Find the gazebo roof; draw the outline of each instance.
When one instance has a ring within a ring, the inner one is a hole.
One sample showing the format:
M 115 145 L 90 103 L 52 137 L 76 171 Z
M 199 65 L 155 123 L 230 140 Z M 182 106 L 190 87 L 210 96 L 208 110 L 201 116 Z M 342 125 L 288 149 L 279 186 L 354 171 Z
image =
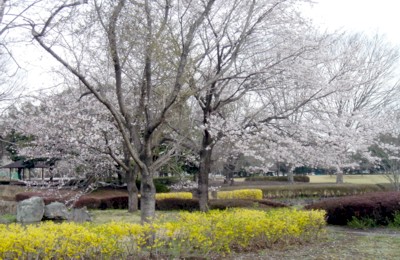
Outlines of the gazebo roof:
M 32 163 L 34 164 L 27 164 L 22 160 L 20 160 L 0 167 L 1 168 L 10 168 L 8 169 L 17 168 L 39 168 L 49 168 L 54 167 L 54 165 L 47 161 L 36 161 Z

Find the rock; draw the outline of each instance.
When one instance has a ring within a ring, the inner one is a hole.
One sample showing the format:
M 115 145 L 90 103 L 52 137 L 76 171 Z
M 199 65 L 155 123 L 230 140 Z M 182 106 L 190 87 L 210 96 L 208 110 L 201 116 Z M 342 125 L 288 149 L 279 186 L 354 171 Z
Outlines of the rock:
M 82 223 L 83 222 L 91 221 L 91 217 L 86 207 L 82 207 L 84 208 L 73 208 L 69 218 L 70 221 Z
M 47 205 L 45 206 L 44 217 L 45 219 L 54 220 L 65 220 L 69 219 L 69 216 L 70 214 L 67 208 L 63 203 L 58 202 L 54 202 Z
M 33 197 L 26 200 L 24 200 L 18 203 L 17 208 L 17 222 L 26 223 L 38 222 L 42 220 L 44 213 L 45 204 L 44 203 L 43 198 L 37 197 Z

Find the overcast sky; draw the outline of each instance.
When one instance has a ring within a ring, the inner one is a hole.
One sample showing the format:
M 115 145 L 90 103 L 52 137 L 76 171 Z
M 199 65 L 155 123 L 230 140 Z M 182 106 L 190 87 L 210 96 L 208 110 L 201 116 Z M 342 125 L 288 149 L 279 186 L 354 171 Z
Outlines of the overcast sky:
M 310 8 L 305 8 L 304 14 L 313 19 L 316 25 L 323 30 L 327 28 L 331 30 L 336 29 L 341 29 L 354 32 L 363 31 L 367 33 L 373 34 L 377 33 L 386 35 L 388 41 L 400 45 L 400 0 L 314 0 L 315 4 Z M 53 76 L 45 71 L 50 70 L 50 64 L 57 64 L 49 55 L 42 52 L 37 52 L 33 55 L 34 50 L 19 48 L 19 57 L 23 60 L 21 65 L 29 72 L 25 81 L 29 89 L 37 90 L 38 89 L 46 89 L 54 85 L 54 79 L 58 76 Z
M 367 33 L 375 34 L 377 32 L 380 34 L 386 34 L 387 40 L 400 45 L 400 0 L 315 0 L 316 4 L 305 12 L 322 28 L 341 28 L 350 31 L 363 31 Z

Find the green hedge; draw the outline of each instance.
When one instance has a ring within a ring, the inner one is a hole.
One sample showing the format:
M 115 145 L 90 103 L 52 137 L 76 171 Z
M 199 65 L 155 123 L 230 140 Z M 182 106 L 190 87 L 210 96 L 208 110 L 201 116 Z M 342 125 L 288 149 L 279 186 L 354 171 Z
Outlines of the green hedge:
M 158 179 L 154 179 L 154 183 L 155 187 L 157 193 L 161 193 L 170 192 L 170 188 L 165 184 L 163 184 L 163 181 L 158 181 Z M 138 188 L 139 189 L 140 189 L 141 181 L 142 180 L 136 180 L 136 184 Z
M 288 181 L 288 177 L 286 176 L 253 176 L 245 178 L 245 181 L 257 181 L 280 182 L 286 182 Z M 294 181 L 297 182 L 305 182 L 309 183 L 310 182 L 310 178 L 308 176 L 302 175 L 295 175 L 294 177 Z

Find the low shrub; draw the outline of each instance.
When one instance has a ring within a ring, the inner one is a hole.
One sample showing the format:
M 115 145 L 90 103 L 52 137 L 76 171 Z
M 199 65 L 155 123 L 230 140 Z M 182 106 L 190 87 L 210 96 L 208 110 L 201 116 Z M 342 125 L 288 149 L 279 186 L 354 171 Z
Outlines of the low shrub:
M 22 193 L 17 193 L 15 196 L 15 200 L 18 202 L 37 196 L 42 197 L 42 194 L 39 192 L 20 192 Z
M 182 212 L 177 216 L 175 221 L 164 222 L 156 219 L 153 223 L 144 225 L 121 222 L 113 222 L 99 225 L 88 223 L 81 224 L 73 223 L 58 223 L 48 222 L 32 225 L 22 225 L 18 224 L 0 225 L 0 259 L 6 259 L 132 259 L 146 259 L 150 256 L 157 258 L 183 259 L 192 256 L 199 256 L 209 258 L 215 258 L 226 255 L 234 251 L 253 250 L 263 248 L 308 242 L 317 239 L 323 232 L 325 224 L 323 211 L 302 211 L 291 209 L 281 209 L 266 211 L 243 209 L 231 209 L 233 210 L 189 213 Z M 154 243 L 148 244 L 151 237 Z
M 28 192 L 22 192 L 15 195 L 15 200 L 18 202 L 28 199 L 32 197 L 39 197 L 43 198 L 45 205 L 47 205 L 53 202 L 57 202 L 66 203 L 66 202 L 69 198 L 69 196 L 57 196 L 43 192 L 37 191 L 32 191 Z
M 333 199 L 328 199 L 306 206 L 307 209 L 324 209 L 327 213 L 327 220 L 329 224 L 342 225 L 347 225 L 349 221 L 352 221 L 354 217 L 358 219 L 367 218 L 373 219 L 377 225 L 386 225 L 392 221 L 396 211 L 400 210 L 400 192 L 378 192 L 376 193 L 372 193 L 356 196 L 350 196 Z
M 165 193 L 170 191 L 170 189 L 166 183 L 173 182 L 169 180 L 168 182 L 166 179 L 167 177 L 163 178 L 157 178 L 153 180 L 154 182 L 155 188 L 157 193 Z M 136 184 L 139 189 L 140 189 L 141 181 L 139 178 L 137 181 L 136 179 Z M 168 178 L 170 178 L 169 176 Z
M 354 216 L 353 215 L 352 220 L 351 220 L 347 222 L 347 226 L 358 229 L 366 229 L 370 228 L 377 227 L 377 224 L 375 220 L 371 218 L 367 217 L 358 218 Z
M 168 211 L 169 210 L 177 210 L 194 211 L 199 210 L 199 204 L 198 200 L 194 199 L 171 198 L 170 198 L 164 198 L 166 199 L 156 200 L 156 210 Z
M 116 196 L 112 197 L 101 198 L 99 208 L 102 209 L 128 209 L 128 196 Z
M 101 202 L 99 198 L 89 197 L 81 197 L 76 201 L 74 202 L 73 207 L 76 208 L 81 208 L 86 207 L 89 209 L 99 209 L 101 204 Z
M 245 199 L 247 200 L 235 199 L 219 199 L 217 200 L 210 200 L 209 203 L 209 208 L 212 209 L 217 209 L 224 210 L 230 208 L 274 208 L 287 207 L 285 204 L 271 201 L 267 200 L 256 200 L 258 199 L 253 200 Z
M 187 199 L 192 199 L 193 196 L 192 193 L 188 192 L 173 192 L 169 193 L 156 193 L 155 198 L 156 196 L 156 200 L 168 199 L 170 198 Z
M 230 208 L 273 208 L 286 207 L 286 205 L 282 203 L 275 202 L 267 200 L 254 200 L 246 199 L 248 200 L 232 199 L 220 199 L 216 200 L 209 200 L 209 209 L 217 209 L 224 210 Z M 199 210 L 199 203 L 197 199 L 168 198 L 170 199 L 156 200 L 156 209 L 165 211 L 172 210 L 177 210 L 194 211 Z
M 390 221 L 389 222 L 388 226 L 391 228 L 400 228 L 400 211 L 395 211 L 395 213 L 393 215 L 393 219 Z
M 288 177 L 286 176 L 250 176 L 252 177 L 247 177 L 246 176 L 245 181 L 257 181 L 276 182 L 286 182 L 288 181 Z M 310 178 L 308 176 L 304 175 L 294 175 L 294 181 L 297 182 L 305 182 L 309 183 L 310 182 Z
M 175 177 L 157 177 L 159 178 L 154 178 L 154 183 L 157 183 L 169 186 L 172 185 L 179 183 L 179 178 Z
M 128 209 L 128 195 L 109 195 L 95 196 L 87 195 L 80 198 L 74 203 L 73 207 L 80 208 L 85 206 L 89 209 L 103 209 L 101 210 L 110 209 Z M 156 199 L 157 203 L 160 201 L 167 199 L 177 199 L 177 201 L 182 200 L 192 199 L 192 194 L 188 192 L 177 192 L 175 193 L 160 193 L 156 194 Z M 160 202 L 160 210 L 166 210 L 168 204 L 168 200 L 167 202 Z M 186 207 L 184 206 L 177 206 L 171 205 L 172 209 L 182 209 L 179 207 Z M 179 204 L 184 204 L 187 202 L 183 202 Z M 140 197 L 139 199 L 139 207 L 140 205 Z M 174 200 L 170 200 L 171 203 Z
M 258 189 L 243 189 L 243 190 L 223 191 L 218 191 L 217 194 L 217 199 L 257 199 L 261 200 L 263 197 L 263 195 L 262 190 Z

